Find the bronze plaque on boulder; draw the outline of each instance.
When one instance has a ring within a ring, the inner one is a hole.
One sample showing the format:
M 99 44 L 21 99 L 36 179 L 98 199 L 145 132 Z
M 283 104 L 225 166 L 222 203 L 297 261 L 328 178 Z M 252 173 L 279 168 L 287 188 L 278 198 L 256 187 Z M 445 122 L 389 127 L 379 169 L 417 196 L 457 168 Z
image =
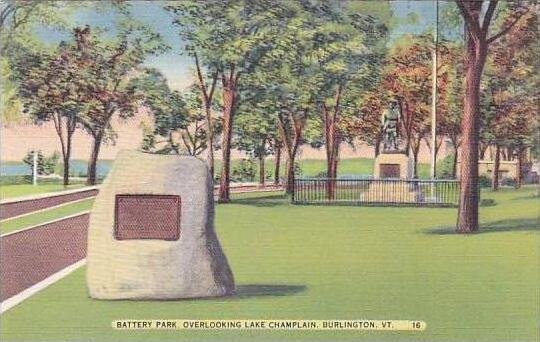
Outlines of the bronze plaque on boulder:
M 400 165 L 398 164 L 380 164 L 380 177 L 383 178 L 400 178 Z
M 124 195 L 116 195 L 115 202 L 115 216 L 114 235 L 117 240 L 149 239 L 170 240 L 178 240 L 180 233 L 180 223 L 181 201 L 180 196 L 174 195 L 144 195 L 126 194 Z

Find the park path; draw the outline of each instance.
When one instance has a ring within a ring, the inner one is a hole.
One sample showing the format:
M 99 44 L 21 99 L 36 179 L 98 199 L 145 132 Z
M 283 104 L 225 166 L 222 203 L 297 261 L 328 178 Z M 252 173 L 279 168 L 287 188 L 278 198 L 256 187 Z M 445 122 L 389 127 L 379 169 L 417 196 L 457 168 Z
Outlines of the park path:
M 41 210 L 79 200 L 96 196 L 99 189 L 93 188 L 91 189 L 85 189 L 77 191 L 72 191 L 68 193 L 62 193 L 50 195 L 46 197 L 36 196 L 36 198 L 18 199 L 3 201 L 0 205 L 0 219 L 6 219 L 30 213 L 36 211 Z
M 0 301 L 4 301 L 9 298 L 18 294 L 52 275 L 84 258 L 86 254 L 86 244 L 89 219 L 89 214 L 85 213 L 80 215 L 63 219 L 25 230 L 6 234 L 0 237 Z M 238 186 L 231 189 L 231 193 L 260 192 L 283 190 L 283 187 L 270 185 L 263 188 L 252 186 Z
M 0 220 L 11 218 L 22 215 L 31 213 L 35 211 L 41 210 L 75 201 L 93 197 L 97 195 L 99 190 L 98 188 L 74 190 L 67 193 L 51 194 L 47 194 L 47 196 L 39 195 L 34 198 L 6 200 L 0 203 Z M 231 185 L 231 193 L 238 193 L 258 191 L 269 191 L 282 190 L 284 187 L 273 185 L 268 185 L 261 187 L 254 185 Z M 216 196 L 219 188 L 219 187 L 216 186 L 214 190 Z
M 3 301 L 19 293 L 53 274 L 86 257 L 86 243 L 89 214 L 83 214 L 78 216 L 65 219 L 34 228 L 9 234 L 0 238 L 0 296 L 0 300 Z

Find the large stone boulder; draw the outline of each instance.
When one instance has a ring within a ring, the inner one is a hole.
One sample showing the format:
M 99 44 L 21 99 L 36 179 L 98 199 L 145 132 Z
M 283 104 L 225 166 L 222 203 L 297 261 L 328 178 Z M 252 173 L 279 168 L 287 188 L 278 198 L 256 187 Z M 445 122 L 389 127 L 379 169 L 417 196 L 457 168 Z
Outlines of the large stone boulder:
M 169 299 L 220 296 L 231 294 L 234 290 L 234 280 L 226 258 L 218 241 L 214 227 L 213 183 L 205 163 L 194 157 L 150 154 L 132 151 L 123 151 L 118 156 L 95 201 L 90 217 L 88 236 L 87 269 L 87 283 L 90 296 L 99 299 Z

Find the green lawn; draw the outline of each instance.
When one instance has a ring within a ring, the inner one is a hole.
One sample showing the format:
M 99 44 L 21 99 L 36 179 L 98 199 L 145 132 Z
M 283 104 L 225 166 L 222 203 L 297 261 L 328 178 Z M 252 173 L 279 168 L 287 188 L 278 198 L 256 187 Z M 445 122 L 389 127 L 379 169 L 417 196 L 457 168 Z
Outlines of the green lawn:
M 85 285 L 84 267 L 2 315 L 1 341 L 180 341 L 281 341 L 285 340 L 306 341 L 537 341 L 540 318 L 539 298 L 540 272 L 539 203 L 534 188 L 518 190 L 506 189 L 496 193 L 485 191 L 481 196 L 497 200 L 495 206 L 481 208 L 482 233 L 466 236 L 453 234 L 452 227 L 456 219 L 456 208 L 414 208 L 290 205 L 284 197 L 275 194 L 237 199 L 234 203 L 217 207 L 217 230 L 235 275 L 239 294 L 230 298 L 170 301 L 97 301 L 88 298 Z M 397 319 L 426 321 L 427 330 L 420 332 L 289 331 L 114 331 L 110 322 L 119 319 L 160 319 Z
M 32 214 L 19 218 L 10 220 L 0 223 L 0 233 L 4 234 L 12 231 L 40 224 L 49 221 L 91 209 L 93 199 L 88 199 L 77 203 L 69 204 L 63 206 Z
M 373 174 L 373 170 L 374 160 L 370 158 L 350 158 L 346 159 L 342 159 L 339 163 L 338 170 L 338 176 L 348 175 L 365 176 Z M 301 171 L 301 176 L 308 177 L 313 177 L 319 175 L 323 172 L 326 172 L 326 160 L 322 159 L 301 159 L 297 161 Z M 429 178 L 429 164 L 425 164 L 421 163 L 418 170 L 420 178 Z M 266 172 L 273 177 L 275 164 L 273 158 L 267 158 L 265 166 Z M 285 160 L 282 160 L 281 173 L 282 177 L 285 177 Z M 216 159 L 216 169 L 218 174 L 221 167 L 220 161 Z M 233 168 L 240 163 L 240 160 L 231 160 L 232 168 Z M 258 166 L 257 164 L 256 180 L 258 176 Z
M 52 183 L 48 183 L 44 184 L 38 184 L 36 187 L 31 184 L 3 185 L 0 186 L 0 199 L 10 198 L 24 196 L 43 193 L 61 191 L 69 189 L 74 189 L 79 188 L 85 186 L 85 183 L 72 184 L 65 188 L 62 184 Z

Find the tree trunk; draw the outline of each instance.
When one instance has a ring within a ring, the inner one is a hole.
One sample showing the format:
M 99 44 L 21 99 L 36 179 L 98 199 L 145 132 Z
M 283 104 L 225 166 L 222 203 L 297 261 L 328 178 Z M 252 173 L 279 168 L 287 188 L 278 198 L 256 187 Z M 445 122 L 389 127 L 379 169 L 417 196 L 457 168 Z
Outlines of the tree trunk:
M 70 130 L 69 126 L 71 125 L 67 124 L 66 125 L 68 129 L 66 136 L 66 143 L 65 154 L 63 157 L 64 166 L 63 171 L 63 185 L 68 187 L 69 183 L 69 179 L 70 161 L 72 146 L 72 142 L 73 130 Z
M 280 172 L 281 156 L 281 146 L 278 145 L 276 152 L 275 159 L 274 178 L 274 185 L 279 185 Z
M 500 159 L 500 145 L 496 144 L 495 154 L 493 170 L 492 179 L 492 190 L 496 192 L 499 188 L 499 179 Z
M 414 179 L 418 179 L 418 163 L 419 145 L 418 148 L 412 148 L 413 156 L 413 177 Z
M 286 189 L 286 193 L 289 194 L 293 194 L 295 185 L 295 157 L 292 153 L 288 156 L 287 167 L 287 172 Z
M 264 155 L 261 154 L 258 158 L 259 158 L 259 184 L 264 187 L 265 183 L 265 159 Z
M 485 154 L 489 146 L 488 144 L 484 144 L 480 143 L 480 160 L 484 160 L 485 158 Z
M 224 87 L 223 92 L 223 102 L 224 106 L 223 119 L 222 148 L 222 166 L 218 199 L 218 202 L 225 203 L 230 201 L 230 157 L 231 151 L 232 129 L 236 91 L 233 84 Z
M 202 95 L 202 100 L 205 108 L 206 124 L 207 133 L 208 163 L 209 171 L 212 177 L 212 180 L 214 180 L 214 170 L 215 166 L 214 155 L 214 148 L 213 144 L 214 140 L 214 131 L 212 121 L 212 117 L 211 108 L 213 96 L 217 80 L 219 75 L 218 71 L 215 72 L 212 77 L 212 81 L 209 89 L 208 89 L 205 81 L 203 75 L 199 62 L 197 53 L 194 53 L 195 64 L 200 88 Z
M 69 176 L 70 160 L 69 156 L 63 156 L 63 185 L 65 186 L 69 185 Z
M 88 166 L 87 177 L 87 185 L 95 185 L 97 177 L 96 178 L 97 162 L 98 158 L 101 144 L 102 140 L 102 135 L 98 135 L 94 137 L 91 154 Z
M 520 188 L 522 184 L 523 166 L 523 151 L 522 149 L 518 149 L 517 154 L 517 175 L 515 184 L 515 188 L 518 189 Z
M 475 42 L 474 39 L 467 39 L 467 66 L 465 78 L 464 111 L 461 124 L 462 138 L 460 159 L 461 163 L 460 178 L 460 185 L 461 189 L 460 193 L 458 217 L 456 229 L 457 233 L 470 233 L 478 230 L 479 195 L 478 175 L 479 145 L 480 107 L 480 80 L 487 53 L 487 46 Z
M 211 120 L 210 108 L 206 108 L 206 114 L 207 136 L 207 146 L 208 150 L 207 153 L 209 171 L 212 177 L 212 180 L 214 180 L 214 176 L 215 172 L 214 169 L 215 165 L 214 156 L 214 148 L 213 144 L 214 138 L 214 133 Z

